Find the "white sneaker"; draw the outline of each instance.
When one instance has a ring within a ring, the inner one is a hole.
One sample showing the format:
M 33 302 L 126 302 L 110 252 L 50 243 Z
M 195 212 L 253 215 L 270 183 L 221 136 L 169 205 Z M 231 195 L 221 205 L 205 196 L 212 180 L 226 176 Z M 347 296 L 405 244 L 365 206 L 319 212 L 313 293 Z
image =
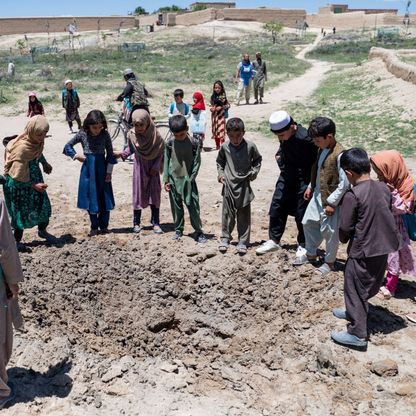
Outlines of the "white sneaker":
M 256 254 L 260 255 L 263 254 L 280 249 L 280 245 L 278 244 L 273 240 L 269 240 L 264 243 L 258 248 L 256 250 Z
M 305 248 L 301 246 L 298 246 L 296 253 L 296 257 L 303 257 L 301 256 L 306 255 L 307 252 Z

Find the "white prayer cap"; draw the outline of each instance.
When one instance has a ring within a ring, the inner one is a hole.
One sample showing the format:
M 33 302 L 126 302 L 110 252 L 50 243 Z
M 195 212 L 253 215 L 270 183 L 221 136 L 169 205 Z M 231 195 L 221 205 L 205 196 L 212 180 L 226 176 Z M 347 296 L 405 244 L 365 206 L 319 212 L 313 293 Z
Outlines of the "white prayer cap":
M 288 129 L 292 121 L 292 119 L 290 115 L 285 111 L 277 111 L 272 113 L 269 119 L 270 127 L 271 131 L 279 133 L 282 132 Z
M 67 79 L 64 84 L 66 85 L 73 82 L 71 81 L 73 80 L 68 79 Z

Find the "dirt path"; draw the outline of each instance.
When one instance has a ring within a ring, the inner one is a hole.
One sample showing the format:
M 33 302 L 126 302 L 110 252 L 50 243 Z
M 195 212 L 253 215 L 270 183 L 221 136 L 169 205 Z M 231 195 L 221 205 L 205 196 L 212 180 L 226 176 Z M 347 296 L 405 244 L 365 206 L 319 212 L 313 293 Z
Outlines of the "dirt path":
M 187 218 L 184 238 L 179 243 L 172 243 L 171 215 L 167 195 L 163 193 L 160 219 L 166 234 L 157 237 L 147 228 L 139 237 L 131 234 L 131 164 L 121 162 L 114 169 L 113 185 L 117 207 L 111 214 L 111 234 L 91 239 L 85 237 L 89 226 L 86 214 L 75 207 L 80 165 L 61 154 L 68 136 L 66 123 L 51 122 L 51 139 L 46 142 L 45 155 L 55 170 L 46 179 L 53 208 L 50 231 L 61 238 L 62 245 L 48 248 L 38 241 L 34 229 L 24 234 L 32 252 L 21 254 L 27 278 L 23 286 L 21 301 L 28 332 L 17 335 L 10 373 L 18 388 L 16 404 L 2 412 L 5 416 L 39 415 L 58 416 L 97 415 L 182 416 L 339 415 L 372 413 L 406 416 L 414 413 L 416 384 L 414 365 L 415 327 L 407 327 L 403 317 L 413 306 L 409 296 L 416 291 L 414 282 L 404 280 L 398 298 L 386 303 L 375 300 L 370 348 L 366 354 L 342 349 L 329 340 L 330 329 L 344 329 L 344 322 L 335 322 L 330 309 L 343 305 L 342 273 L 334 273 L 325 279 L 315 276 L 313 268 L 294 269 L 289 265 L 296 246 L 294 222 L 290 220 L 283 239 L 285 250 L 257 258 L 252 247 L 246 257 L 239 257 L 232 248 L 223 256 L 217 253 L 217 239 L 220 231 L 221 189 L 216 180 L 215 151 L 203 153 L 201 170 L 198 177 L 203 227 L 211 239 L 205 247 L 198 247 L 188 233 L 192 232 Z M 324 78 L 332 64 L 312 61 L 312 68 L 302 76 L 281 85 L 267 94 L 268 104 L 233 107 L 232 114 L 247 120 L 259 120 L 293 100 L 306 99 Z M 254 246 L 267 237 L 269 203 L 278 173 L 274 157 L 279 143 L 250 131 L 263 157 L 262 171 L 252 186 L 256 197 L 252 205 L 252 241 Z M 393 357 L 399 364 L 399 376 L 379 377 L 370 372 L 371 362 Z M 20 131 L 27 119 L 23 117 L 0 117 L 0 138 Z M 142 216 L 145 226 L 149 213 L 147 209 Z M 339 258 L 345 258 L 344 247 Z

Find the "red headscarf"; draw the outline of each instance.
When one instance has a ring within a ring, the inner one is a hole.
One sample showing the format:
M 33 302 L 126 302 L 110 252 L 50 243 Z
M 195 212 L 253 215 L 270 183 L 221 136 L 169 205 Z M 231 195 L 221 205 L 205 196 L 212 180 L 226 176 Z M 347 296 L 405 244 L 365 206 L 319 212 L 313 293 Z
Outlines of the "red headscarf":
M 200 111 L 205 110 L 205 107 L 204 98 L 201 92 L 197 91 L 193 94 L 193 97 L 196 101 L 193 106 L 193 109 L 202 110 Z

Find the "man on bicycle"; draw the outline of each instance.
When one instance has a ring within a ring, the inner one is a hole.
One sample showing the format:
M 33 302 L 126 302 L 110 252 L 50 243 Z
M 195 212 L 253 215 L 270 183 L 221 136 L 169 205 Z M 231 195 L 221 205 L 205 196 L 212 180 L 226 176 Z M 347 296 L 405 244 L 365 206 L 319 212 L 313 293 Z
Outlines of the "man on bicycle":
M 139 109 L 145 109 L 149 114 L 149 104 L 147 99 L 148 95 L 148 92 L 143 84 L 137 80 L 135 75 L 132 69 L 126 69 L 123 71 L 123 75 L 126 82 L 126 85 L 122 93 L 117 97 L 116 101 L 124 102 L 124 106 L 125 118 L 127 122 L 131 125 L 131 117 L 134 110 Z

